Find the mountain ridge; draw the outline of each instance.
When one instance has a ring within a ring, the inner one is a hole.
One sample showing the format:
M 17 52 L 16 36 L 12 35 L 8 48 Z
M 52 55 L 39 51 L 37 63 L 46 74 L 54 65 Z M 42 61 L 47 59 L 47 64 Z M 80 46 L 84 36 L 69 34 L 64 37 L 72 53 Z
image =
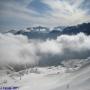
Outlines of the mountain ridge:
M 25 30 L 21 30 L 17 31 L 13 30 L 7 31 L 10 33 L 16 34 L 17 35 L 21 34 L 27 36 L 28 38 L 35 39 L 48 39 L 46 38 L 52 39 L 56 39 L 57 37 L 57 36 L 65 34 L 66 35 L 73 35 L 77 34 L 81 32 L 86 34 L 89 35 L 90 35 L 90 23 L 82 23 L 84 24 L 80 24 L 75 26 L 71 26 L 63 27 L 65 26 L 60 26 L 54 27 L 51 31 L 49 28 L 41 26 L 34 27 L 28 28 Z

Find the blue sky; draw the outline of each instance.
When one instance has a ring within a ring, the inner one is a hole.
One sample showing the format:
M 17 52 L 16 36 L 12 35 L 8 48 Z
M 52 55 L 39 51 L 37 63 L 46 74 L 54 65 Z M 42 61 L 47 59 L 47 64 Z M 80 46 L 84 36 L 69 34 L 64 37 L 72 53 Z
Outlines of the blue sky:
M 51 27 L 57 26 L 60 25 L 75 25 L 79 23 L 88 22 L 90 21 L 90 0 L 0 0 L 0 31 L 3 31 L 13 29 L 23 29 L 27 27 L 33 26 L 40 25 Z

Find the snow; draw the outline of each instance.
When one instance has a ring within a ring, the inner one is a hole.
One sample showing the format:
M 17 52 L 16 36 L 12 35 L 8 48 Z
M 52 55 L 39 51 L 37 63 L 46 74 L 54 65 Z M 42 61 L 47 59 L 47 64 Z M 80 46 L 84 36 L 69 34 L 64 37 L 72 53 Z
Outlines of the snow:
M 90 64 L 88 64 L 80 68 L 79 69 L 72 72 L 67 72 L 67 68 L 66 67 L 58 66 L 54 67 L 56 66 L 46 67 L 36 67 L 25 70 L 24 70 L 3 76 L 0 76 L 1 77 L 0 80 L 0 85 L 3 86 L 15 86 L 19 87 L 19 90 L 90 90 Z

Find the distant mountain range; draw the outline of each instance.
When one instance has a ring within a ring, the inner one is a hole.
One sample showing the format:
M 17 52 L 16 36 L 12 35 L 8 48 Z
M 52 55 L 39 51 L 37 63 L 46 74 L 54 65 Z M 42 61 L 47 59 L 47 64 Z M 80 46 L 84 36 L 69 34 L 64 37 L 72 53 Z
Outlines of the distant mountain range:
M 54 27 L 51 31 L 49 28 L 40 26 L 27 28 L 26 30 L 21 30 L 17 31 L 15 30 L 11 30 L 8 32 L 15 34 L 22 34 L 28 36 L 28 38 L 37 39 L 44 39 L 48 38 L 52 39 L 53 37 L 53 39 L 58 38 L 56 37 L 63 34 L 70 35 L 74 35 L 79 33 L 82 32 L 88 35 L 90 35 L 90 23 L 82 23 L 84 24 L 80 24 L 75 26 L 71 26 L 63 27 L 65 26 L 60 26 Z
M 82 32 L 88 35 L 90 34 L 90 23 L 85 23 L 75 26 L 67 27 L 63 30 L 63 34 L 76 34 Z

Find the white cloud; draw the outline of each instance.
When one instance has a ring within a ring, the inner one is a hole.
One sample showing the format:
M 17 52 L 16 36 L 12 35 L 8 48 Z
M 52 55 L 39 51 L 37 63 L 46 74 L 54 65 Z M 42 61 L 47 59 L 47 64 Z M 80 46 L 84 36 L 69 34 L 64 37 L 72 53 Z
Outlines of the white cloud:
M 54 40 L 38 41 L 34 40 L 30 39 L 30 41 L 27 37 L 20 35 L 4 34 L 0 34 L 0 65 L 7 65 L 8 63 L 19 64 L 23 64 L 27 63 L 32 65 L 35 64 L 33 65 L 40 63 L 38 64 L 53 65 L 59 63 L 60 63 L 61 60 L 72 59 L 82 59 L 90 57 L 90 36 L 88 36 L 82 33 L 79 34 L 70 36 L 68 35 L 62 35 L 56 38 L 58 39 Z
M 55 25 L 55 22 L 57 26 L 57 24 L 66 25 L 73 25 L 84 22 L 90 21 L 90 14 L 87 18 L 87 13 L 86 15 L 87 11 L 82 9 L 81 7 L 80 9 L 80 6 L 83 2 L 85 0 L 43 0 L 43 2 L 49 5 L 52 9 L 52 14 L 51 12 L 52 18 L 55 18 L 51 20 L 55 21 L 54 22 Z
M 27 62 L 34 64 L 32 63 L 36 63 L 37 62 L 33 60 L 37 60 L 38 58 L 35 53 L 37 53 L 33 50 L 35 50 L 35 48 L 33 44 L 34 43 L 29 43 L 27 37 L 21 35 L 19 36 L 15 36 L 11 34 L 6 34 L 4 35 L 0 34 L 0 61 L 1 65 L 5 63 L 5 64 L 10 63 L 20 64 L 29 63 Z

